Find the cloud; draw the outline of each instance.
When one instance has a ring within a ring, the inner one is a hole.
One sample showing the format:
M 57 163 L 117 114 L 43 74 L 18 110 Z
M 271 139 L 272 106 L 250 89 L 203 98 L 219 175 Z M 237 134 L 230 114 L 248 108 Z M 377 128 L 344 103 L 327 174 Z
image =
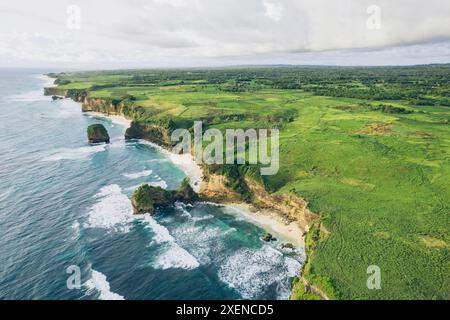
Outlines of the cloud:
M 358 52 L 362 49 L 387 48 L 423 44 L 425 49 L 421 51 L 424 61 L 437 50 L 441 53 L 449 48 L 444 44 L 450 40 L 450 0 L 333 0 L 165 0 L 95 0 L 62 0 L 58 1 L 42 0 L 38 2 L 0 0 L 0 61 L 6 65 L 105 65 L 134 64 L 148 66 L 206 64 L 214 62 L 230 63 L 237 61 L 252 61 L 252 57 L 279 57 L 283 54 L 303 56 L 309 52 L 315 52 L 310 58 L 328 56 L 330 52 Z M 370 16 L 366 9 L 375 2 L 381 11 L 380 29 L 371 29 L 366 26 Z M 79 5 L 81 28 L 72 30 L 67 27 L 69 5 Z M 440 47 L 435 43 L 445 43 Z M 399 54 L 391 50 L 390 54 Z
M 283 8 L 281 4 L 279 3 L 275 3 L 264 0 L 263 3 L 264 6 L 266 11 L 265 10 L 265 15 L 269 18 L 275 21 L 280 21 L 282 18 Z

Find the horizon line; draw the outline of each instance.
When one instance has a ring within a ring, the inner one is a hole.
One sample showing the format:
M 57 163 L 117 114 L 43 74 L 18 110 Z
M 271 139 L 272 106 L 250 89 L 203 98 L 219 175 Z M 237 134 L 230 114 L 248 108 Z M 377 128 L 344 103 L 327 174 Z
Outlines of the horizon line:
M 149 67 L 110 67 L 101 68 L 79 67 L 67 67 L 69 68 L 50 66 L 37 67 L 21 66 L 0 66 L 0 69 L 5 70 L 45 70 L 54 69 L 80 72 L 85 71 L 110 71 L 155 70 L 179 70 L 196 69 L 200 70 L 209 69 L 221 69 L 244 68 L 268 68 L 266 67 L 279 68 L 287 67 L 296 68 L 371 68 L 390 67 L 388 68 L 402 67 L 438 66 L 443 66 L 450 65 L 450 60 L 449 62 L 439 63 L 440 62 L 432 63 L 404 64 L 393 64 L 367 65 L 363 64 L 359 65 L 320 64 L 242 64 L 233 64 L 218 66 L 208 66 L 204 65 L 194 66 L 177 66 L 169 67 L 171 66 Z

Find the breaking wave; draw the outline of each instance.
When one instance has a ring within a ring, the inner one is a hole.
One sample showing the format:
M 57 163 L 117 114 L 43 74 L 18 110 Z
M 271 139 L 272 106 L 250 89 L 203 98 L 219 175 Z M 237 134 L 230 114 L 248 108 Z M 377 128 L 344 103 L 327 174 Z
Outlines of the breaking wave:
M 137 179 L 142 177 L 146 177 L 151 175 L 153 171 L 151 170 L 144 170 L 140 172 L 130 173 L 124 173 L 123 176 L 129 179 Z
M 154 263 L 154 267 L 160 269 L 180 268 L 183 269 L 195 269 L 201 264 L 187 251 L 178 245 L 170 234 L 167 228 L 159 224 L 154 218 L 147 214 L 143 219 L 154 234 L 153 241 L 158 244 L 163 245 L 165 250 L 158 255 Z
M 130 229 L 130 224 L 133 220 L 133 212 L 131 203 L 127 196 L 124 194 L 119 186 L 114 184 L 101 188 L 99 192 L 93 197 L 99 200 L 90 208 L 88 219 L 84 226 L 88 228 L 102 228 L 122 232 L 128 232 Z
M 65 149 L 60 149 L 51 155 L 44 158 L 43 157 L 43 161 L 49 161 L 72 160 L 76 160 L 85 159 L 94 154 L 100 152 L 105 152 L 107 145 L 105 144 L 101 145 L 88 146 L 77 148 L 71 149 L 63 148 Z
M 94 291 L 99 291 L 99 300 L 125 300 L 124 297 L 118 294 L 111 291 L 109 283 L 105 275 L 95 270 L 92 270 L 91 277 L 85 284 L 87 289 L 87 293 L 90 294 Z

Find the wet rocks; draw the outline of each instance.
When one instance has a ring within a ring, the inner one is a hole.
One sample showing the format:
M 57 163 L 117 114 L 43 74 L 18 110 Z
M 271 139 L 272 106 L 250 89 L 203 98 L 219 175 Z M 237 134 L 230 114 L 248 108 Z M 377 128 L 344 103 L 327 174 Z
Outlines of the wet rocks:
M 266 242 L 269 242 L 276 241 L 278 240 L 274 237 L 273 236 L 273 235 L 269 233 L 265 233 L 262 237 L 261 239 Z

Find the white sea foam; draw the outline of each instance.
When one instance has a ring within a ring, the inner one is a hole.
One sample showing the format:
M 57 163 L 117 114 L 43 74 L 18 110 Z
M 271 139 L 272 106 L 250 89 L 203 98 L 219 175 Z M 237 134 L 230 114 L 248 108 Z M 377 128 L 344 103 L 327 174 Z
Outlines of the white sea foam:
M 143 218 L 143 219 L 154 234 L 153 241 L 159 244 L 163 244 L 166 248 L 162 253 L 158 255 L 154 263 L 154 267 L 160 269 L 169 269 L 173 268 L 192 269 L 199 267 L 199 262 L 187 251 L 178 245 L 170 234 L 168 229 L 158 223 L 154 218 L 147 214 Z
M 220 264 L 226 250 L 226 249 L 222 240 L 224 234 L 223 230 L 218 227 L 202 226 L 187 222 L 180 225 L 172 230 L 173 235 L 181 246 L 190 248 L 190 253 L 203 265 L 209 264 L 213 261 L 218 264 Z
M 161 159 L 151 159 L 146 161 L 146 162 L 151 163 L 157 162 L 159 163 L 168 162 L 171 160 L 163 158 Z
M 42 74 L 37 74 L 39 75 L 34 75 L 34 77 L 43 81 L 44 82 L 43 85 L 45 87 L 55 87 L 56 85 L 54 84 L 55 78 L 50 78 L 49 76 Z
M 101 300 L 125 300 L 124 297 L 118 294 L 111 291 L 110 285 L 105 275 L 95 270 L 92 270 L 91 277 L 85 284 L 86 288 L 88 289 L 88 293 L 92 293 L 95 290 L 100 293 L 99 298 Z
M 122 116 L 116 115 L 107 115 L 102 113 L 94 112 L 87 112 L 85 113 L 88 117 L 92 118 L 94 117 L 98 118 L 107 119 L 111 121 L 113 123 L 121 126 L 125 128 L 126 129 L 130 127 L 131 123 L 131 121 Z
M 209 215 L 197 216 L 192 217 L 192 220 L 196 222 L 197 222 L 213 219 L 214 217 L 214 215 L 208 214 Z
M 301 264 L 297 261 L 288 257 L 284 257 L 282 253 L 268 245 L 264 245 L 260 250 L 242 249 L 237 252 L 226 260 L 219 268 L 219 278 L 240 293 L 244 299 L 254 299 L 260 297 L 269 286 L 274 285 L 278 286 L 278 299 L 287 299 L 289 295 L 288 286 L 282 281 L 299 273 Z
M 140 172 L 130 173 L 125 173 L 122 175 L 129 179 L 137 179 L 143 177 L 149 176 L 151 175 L 153 171 L 151 170 L 144 170 Z
M 76 160 L 85 159 L 94 154 L 100 152 L 104 152 L 108 146 L 105 144 L 100 145 L 95 145 L 76 148 L 71 149 L 67 148 L 59 149 L 49 156 L 43 158 L 43 161 L 50 161 L 71 160 Z
M 141 186 L 145 184 L 147 184 L 150 186 L 156 187 L 160 187 L 163 189 L 167 189 L 168 186 L 167 183 L 163 180 L 159 181 L 147 182 L 141 184 L 126 188 L 125 191 L 133 191 L 140 187 Z
M 231 233 L 237 232 L 237 229 L 233 227 L 234 228 L 231 228 L 222 233 L 223 237 L 225 235 L 227 235 Z
M 169 151 L 156 144 L 143 140 L 139 140 L 139 143 L 149 145 L 155 148 L 163 154 L 174 164 L 178 167 L 188 176 L 191 186 L 195 190 L 193 191 L 199 192 L 203 181 L 203 172 L 199 165 L 195 161 L 191 154 L 176 154 Z
M 163 180 L 159 181 L 147 182 L 148 185 L 156 187 L 161 187 L 163 189 L 167 189 L 168 185 L 167 185 L 166 181 Z
M 113 123 L 122 126 L 126 128 L 129 128 L 131 124 L 131 121 L 121 116 L 109 116 L 109 118 L 112 122 Z
M 154 232 L 153 241 L 154 241 L 159 244 L 166 242 L 175 242 L 175 240 L 170 234 L 168 230 L 168 229 L 161 225 L 152 217 L 148 214 L 146 214 L 143 218 L 143 220 L 147 223 L 148 227 Z
M 77 221 L 76 221 L 72 224 L 71 229 L 72 229 L 74 234 L 73 233 L 72 240 L 75 240 L 79 238 L 80 234 L 80 223 Z
M 46 96 L 44 96 L 43 89 L 41 90 L 35 90 L 27 92 L 14 95 L 6 96 L 6 100 L 14 102 L 24 102 L 45 101 L 50 101 L 52 97 Z
M 175 208 L 180 211 L 181 211 L 183 216 L 188 216 L 186 217 L 192 218 L 192 217 L 189 211 L 186 210 L 186 206 L 185 204 L 180 202 L 176 202 L 175 204 Z
M 51 100 L 51 96 L 45 96 L 44 93 L 44 89 L 40 89 L 38 90 L 34 90 L 27 92 L 22 93 L 8 96 L 7 95 L 6 100 L 10 101 L 19 102 L 24 102 L 43 101 L 47 101 Z M 53 81 L 54 83 L 54 79 L 47 77 L 49 76 L 43 75 L 34 75 L 31 77 L 37 78 L 43 81 L 43 87 L 50 87 L 54 86 Z
M 64 100 L 58 100 L 54 107 L 50 110 L 40 114 L 41 118 L 48 119 L 67 119 L 72 118 L 76 116 L 78 116 L 82 113 L 78 103 L 75 102 L 71 100 L 66 99 Z
M 198 202 L 198 204 L 203 205 L 213 206 L 218 207 L 225 208 L 226 206 L 222 204 L 206 201 L 202 201 Z
M 102 228 L 122 232 L 128 232 L 130 229 L 130 224 L 133 220 L 133 212 L 130 200 L 128 198 L 122 191 L 119 186 L 114 184 L 103 187 L 94 197 L 98 200 L 90 209 L 88 219 L 84 226 L 90 228 Z
M 186 250 L 175 244 L 171 244 L 167 251 L 164 252 L 164 254 L 160 255 L 155 262 L 154 267 L 160 269 L 166 270 L 167 269 L 177 268 L 190 270 L 199 267 L 199 262 L 190 254 Z
M 300 274 L 301 264 L 300 262 L 294 259 L 289 257 L 285 257 L 285 264 L 287 268 L 287 275 L 290 277 L 294 277 L 299 275 Z

